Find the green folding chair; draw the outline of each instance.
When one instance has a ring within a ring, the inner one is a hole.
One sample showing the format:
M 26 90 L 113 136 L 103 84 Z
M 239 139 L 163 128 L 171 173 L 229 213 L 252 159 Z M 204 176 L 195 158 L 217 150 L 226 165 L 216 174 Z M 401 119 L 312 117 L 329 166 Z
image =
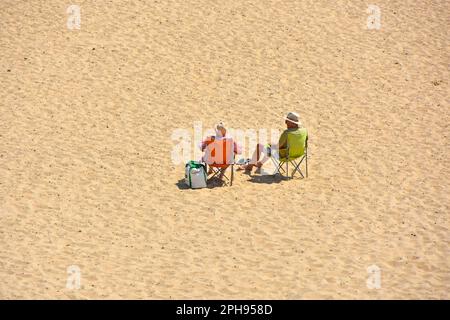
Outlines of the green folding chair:
M 294 134 L 288 133 L 287 148 L 285 154 L 287 156 L 278 158 L 278 164 L 274 157 L 271 158 L 275 165 L 277 169 L 277 173 L 281 174 L 282 176 L 289 177 L 289 162 L 294 168 L 290 178 L 294 178 L 295 174 L 299 173 L 303 179 L 305 177 L 301 170 L 301 165 L 305 160 L 305 174 L 308 178 L 308 136 L 305 128 L 301 130 L 300 134 Z M 285 166 L 285 169 L 282 167 Z

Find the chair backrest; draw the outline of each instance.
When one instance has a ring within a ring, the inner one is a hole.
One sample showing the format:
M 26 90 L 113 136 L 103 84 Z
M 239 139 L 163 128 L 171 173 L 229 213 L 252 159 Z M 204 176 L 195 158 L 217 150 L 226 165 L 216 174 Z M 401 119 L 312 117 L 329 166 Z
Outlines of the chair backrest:
M 305 128 L 301 128 L 297 130 L 292 132 L 288 133 L 287 141 L 289 153 L 289 158 L 294 159 L 302 156 L 305 154 L 305 150 L 307 146 L 307 140 L 308 136 L 307 131 Z
M 234 163 L 234 142 L 232 138 L 223 138 L 217 139 L 209 143 L 205 149 L 205 153 L 204 160 L 208 165 L 229 165 Z

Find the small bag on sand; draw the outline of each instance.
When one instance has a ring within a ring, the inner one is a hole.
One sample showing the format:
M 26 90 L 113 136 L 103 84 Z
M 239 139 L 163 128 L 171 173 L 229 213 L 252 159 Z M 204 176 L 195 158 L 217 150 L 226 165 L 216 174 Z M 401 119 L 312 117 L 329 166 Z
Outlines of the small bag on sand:
M 193 189 L 204 188 L 206 187 L 206 182 L 207 178 L 206 173 L 206 166 L 202 163 L 195 161 L 190 161 L 186 164 L 185 169 L 185 182 L 189 187 Z

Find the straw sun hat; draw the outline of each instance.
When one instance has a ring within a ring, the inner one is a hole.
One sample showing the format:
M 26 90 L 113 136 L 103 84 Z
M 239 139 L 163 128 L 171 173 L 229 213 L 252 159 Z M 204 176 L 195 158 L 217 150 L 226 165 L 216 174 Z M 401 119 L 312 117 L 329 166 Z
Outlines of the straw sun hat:
M 289 112 L 285 118 L 285 120 L 289 121 L 290 122 L 294 123 L 298 125 L 301 125 L 301 123 L 299 119 L 299 115 L 297 113 L 293 112 Z

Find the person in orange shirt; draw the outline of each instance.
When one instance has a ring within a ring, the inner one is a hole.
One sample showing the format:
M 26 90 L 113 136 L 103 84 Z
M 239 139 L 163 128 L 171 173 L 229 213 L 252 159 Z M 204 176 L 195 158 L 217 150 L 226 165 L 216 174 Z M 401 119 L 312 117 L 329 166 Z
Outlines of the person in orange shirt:
M 223 169 L 218 178 L 222 179 L 226 168 L 230 165 L 231 159 L 228 159 L 229 155 L 226 150 L 227 142 L 232 142 L 233 160 L 235 154 L 241 154 L 241 148 L 231 137 L 227 136 L 227 131 L 225 126 L 223 122 L 219 122 L 215 127 L 215 135 L 206 137 L 206 139 L 201 142 L 200 148 L 206 154 L 202 157 L 202 161 L 210 165 L 208 172 L 208 174 L 214 173 L 213 172 L 211 165 L 222 168 Z M 216 143 L 215 148 L 208 150 L 208 146 L 213 143 Z M 214 149 L 223 146 L 224 149 L 220 150 L 222 152 L 218 152 Z M 224 144 L 216 144 L 221 141 L 224 141 Z M 220 153 L 223 156 L 220 159 Z

